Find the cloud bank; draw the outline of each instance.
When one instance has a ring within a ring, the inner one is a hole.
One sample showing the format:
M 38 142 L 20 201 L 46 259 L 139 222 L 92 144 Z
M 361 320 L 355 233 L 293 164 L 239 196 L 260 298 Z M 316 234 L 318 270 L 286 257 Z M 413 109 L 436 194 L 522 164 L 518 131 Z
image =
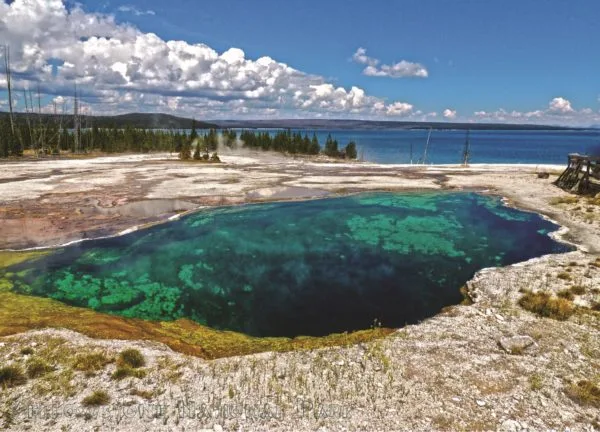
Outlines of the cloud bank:
M 165 40 L 152 32 L 144 32 L 130 24 L 118 23 L 114 15 L 86 12 L 80 4 L 68 8 L 62 0 L 14 0 L 10 4 L 0 0 L 0 42 L 10 45 L 16 108 L 22 109 L 24 104 L 19 102 L 23 89 L 39 87 L 51 105 L 69 106 L 76 82 L 87 109 L 95 113 L 112 114 L 127 112 L 165 112 L 205 119 L 252 117 L 308 118 L 318 117 L 405 120 L 475 121 L 561 124 L 600 124 L 600 114 L 596 108 L 576 108 L 566 97 L 555 97 L 542 109 L 525 112 L 511 110 L 479 111 L 465 116 L 450 108 L 436 112 L 423 112 L 412 102 L 386 99 L 369 94 L 358 86 L 342 87 L 318 75 L 308 74 L 270 57 L 248 58 L 241 49 L 233 47 L 220 53 L 204 43 L 192 44 L 179 40 Z M 425 78 L 429 73 L 422 64 L 405 61 L 387 65 L 368 55 L 366 49 L 360 47 L 352 57 L 353 61 L 364 66 L 363 75 L 396 78 L 410 77 Z M 152 14 L 124 4 L 119 8 L 122 13 Z M 4 75 L 0 73 L 0 90 L 7 88 Z
M 152 33 L 145 33 L 129 24 L 117 23 L 114 16 L 96 13 L 87 13 L 79 5 L 69 10 L 61 0 L 17 0 L 9 5 L 0 1 L 0 39 L 10 44 L 15 86 L 22 87 L 40 83 L 44 92 L 57 95 L 69 95 L 76 81 L 86 100 L 94 102 L 98 110 L 108 111 L 115 110 L 124 111 L 154 106 L 206 117 L 231 117 L 251 113 L 256 116 L 291 113 L 301 116 L 320 115 L 406 116 L 411 114 L 412 104 L 396 101 L 391 102 L 366 94 L 362 88 L 353 86 L 348 89 L 326 81 L 323 77 L 308 74 L 266 56 L 249 60 L 240 48 L 231 48 L 221 53 L 204 44 L 190 44 L 184 41 L 167 41 Z M 120 10 L 133 13 L 141 12 L 129 6 L 122 6 Z

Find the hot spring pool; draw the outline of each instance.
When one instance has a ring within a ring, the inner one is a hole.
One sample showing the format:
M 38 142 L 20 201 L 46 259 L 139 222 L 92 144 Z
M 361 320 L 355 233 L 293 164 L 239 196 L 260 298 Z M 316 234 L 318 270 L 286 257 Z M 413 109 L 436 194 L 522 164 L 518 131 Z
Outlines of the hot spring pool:
M 10 269 L 16 292 L 48 297 L 73 305 L 82 306 L 109 313 L 154 320 L 170 320 L 186 317 L 214 328 L 238 331 L 257 336 L 276 336 L 319 335 L 369 328 L 376 320 L 386 327 L 397 327 L 420 321 L 437 313 L 443 307 L 461 302 L 459 288 L 480 268 L 506 265 L 545 254 L 563 252 L 571 249 L 546 235 L 558 227 L 537 215 L 505 207 L 499 198 L 469 193 L 378 193 L 309 201 L 249 205 L 202 211 L 178 220 L 124 236 L 84 242 L 60 249 L 36 261 Z

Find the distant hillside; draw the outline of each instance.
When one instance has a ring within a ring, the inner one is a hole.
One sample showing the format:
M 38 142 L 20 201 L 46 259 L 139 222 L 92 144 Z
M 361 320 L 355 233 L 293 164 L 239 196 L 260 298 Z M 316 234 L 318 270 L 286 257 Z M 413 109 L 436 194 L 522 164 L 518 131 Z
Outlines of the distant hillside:
M 572 130 L 577 128 L 562 127 L 558 126 L 516 124 L 482 123 L 465 123 L 431 122 L 387 121 L 356 120 L 314 119 L 275 119 L 273 120 L 214 120 L 214 122 L 223 128 L 281 128 L 304 129 L 331 129 L 360 130 L 423 129 L 450 130 L 448 129 L 473 130 Z
M 581 128 L 540 125 L 486 123 L 415 122 L 403 121 L 387 121 L 328 119 L 274 119 L 272 120 L 232 120 L 196 121 L 196 127 L 200 129 L 217 128 L 270 128 L 315 129 L 370 130 L 428 129 L 445 130 L 451 129 L 469 130 L 572 130 Z M 131 113 L 114 116 L 82 116 L 82 127 L 89 127 L 93 125 L 103 128 L 115 126 L 121 129 L 127 125 L 135 128 L 154 129 L 190 129 L 192 124 L 192 119 L 157 113 Z M 70 128 L 73 124 L 73 115 L 67 115 L 66 120 Z M 0 119 L 9 114 L 5 112 L 0 112 Z M 16 113 L 17 119 L 25 115 L 22 113 Z M 37 114 L 32 114 L 32 118 L 37 118 Z M 51 115 L 43 115 L 43 117 L 54 117 Z
M 102 128 L 114 127 L 123 128 L 128 125 L 134 128 L 145 129 L 190 129 L 192 125 L 192 119 L 157 113 L 131 113 L 122 115 L 110 116 L 81 116 L 81 121 L 82 127 L 89 127 L 96 126 Z M 196 120 L 196 127 L 202 129 L 217 128 L 218 126 L 214 123 L 205 122 Z M 65 120 L 68 127 L 73 127 L 73 115 L 66 115 Z M 15 113 L 16 118 L 20 119 L 24 117 L 25 113 Z M 56 117 L 54 115 L 42 114 L 43 119 Z M 7 112 L 0 112 L 0 119 L 8 116 Z M 37 119 L 37 114 L 31 114 L 31 119 Z

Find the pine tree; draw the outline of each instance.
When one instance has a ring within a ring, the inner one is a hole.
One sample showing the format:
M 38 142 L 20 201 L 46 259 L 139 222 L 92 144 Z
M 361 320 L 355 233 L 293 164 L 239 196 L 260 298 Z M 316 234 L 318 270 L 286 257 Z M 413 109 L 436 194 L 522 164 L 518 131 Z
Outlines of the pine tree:
M 320 151 L 320 147 L 316 133 L 314 133 L 311 141 L 308 153 L 314 155 L 319 154 Z
M 350 141 L 345 148 L 344 154 L 347 159 L 356 159 L 357 157 L 357 153 L 356 144 L 354 141 Z
M 331 157 L 339 157 L 338 145 L 337 141 L 332 138 L 330 133 L 329 134 L 326 141 L 324 153 L 328 156 Z
M 193 159 L 195 160 L 199 160 L 203 157 L 201 157 L 200 147 L 200 143 L 196 139 L 195 150 L 193 155 Z
M 192 121 L 192 128 L 190 136 L 190 140 L 192 143 L 192 145 L 197 138 L 198 138 L 198 134 L 196 130 L 196 122 L 194 118 Z

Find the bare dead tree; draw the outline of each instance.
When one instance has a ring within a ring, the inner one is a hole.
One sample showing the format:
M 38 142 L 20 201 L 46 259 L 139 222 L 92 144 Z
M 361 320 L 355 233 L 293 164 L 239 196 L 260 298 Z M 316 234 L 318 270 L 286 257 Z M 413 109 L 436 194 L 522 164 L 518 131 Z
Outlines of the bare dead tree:
M 39 147 L 41 153 L 45 153 L 45 125 L 42 118 L 41 98 L 40 87 L 38 82 L 37 85 L 37 94 L 38 116 L 38 122 L 37 135 Z
M 81 148 L 81 129 L 79 113 L 79 102 L 77 89 L 77 85 L 75 82 L 74 97 L 74 151 L 79 152 Z
M 29 101 L 27 91 L 26 89 L 23 89 L 23 94 L 25 105 L 25 118 L 27 126 L 29 133 L 29 141 L 33 148 L 34 146 L 34 137 L 32 128 L 31 124 L 30 115 Z
M 13 108 L 12 90 L 11 79 L 10 54 L 10 48 L 8 45 L 4 45 L 4 57 L 5 73 L 6 77 L 8 94 L 9 114 L 10 121 L 11 127 L 11 132 L 14 140 L 15 134 L 15 130 Z

